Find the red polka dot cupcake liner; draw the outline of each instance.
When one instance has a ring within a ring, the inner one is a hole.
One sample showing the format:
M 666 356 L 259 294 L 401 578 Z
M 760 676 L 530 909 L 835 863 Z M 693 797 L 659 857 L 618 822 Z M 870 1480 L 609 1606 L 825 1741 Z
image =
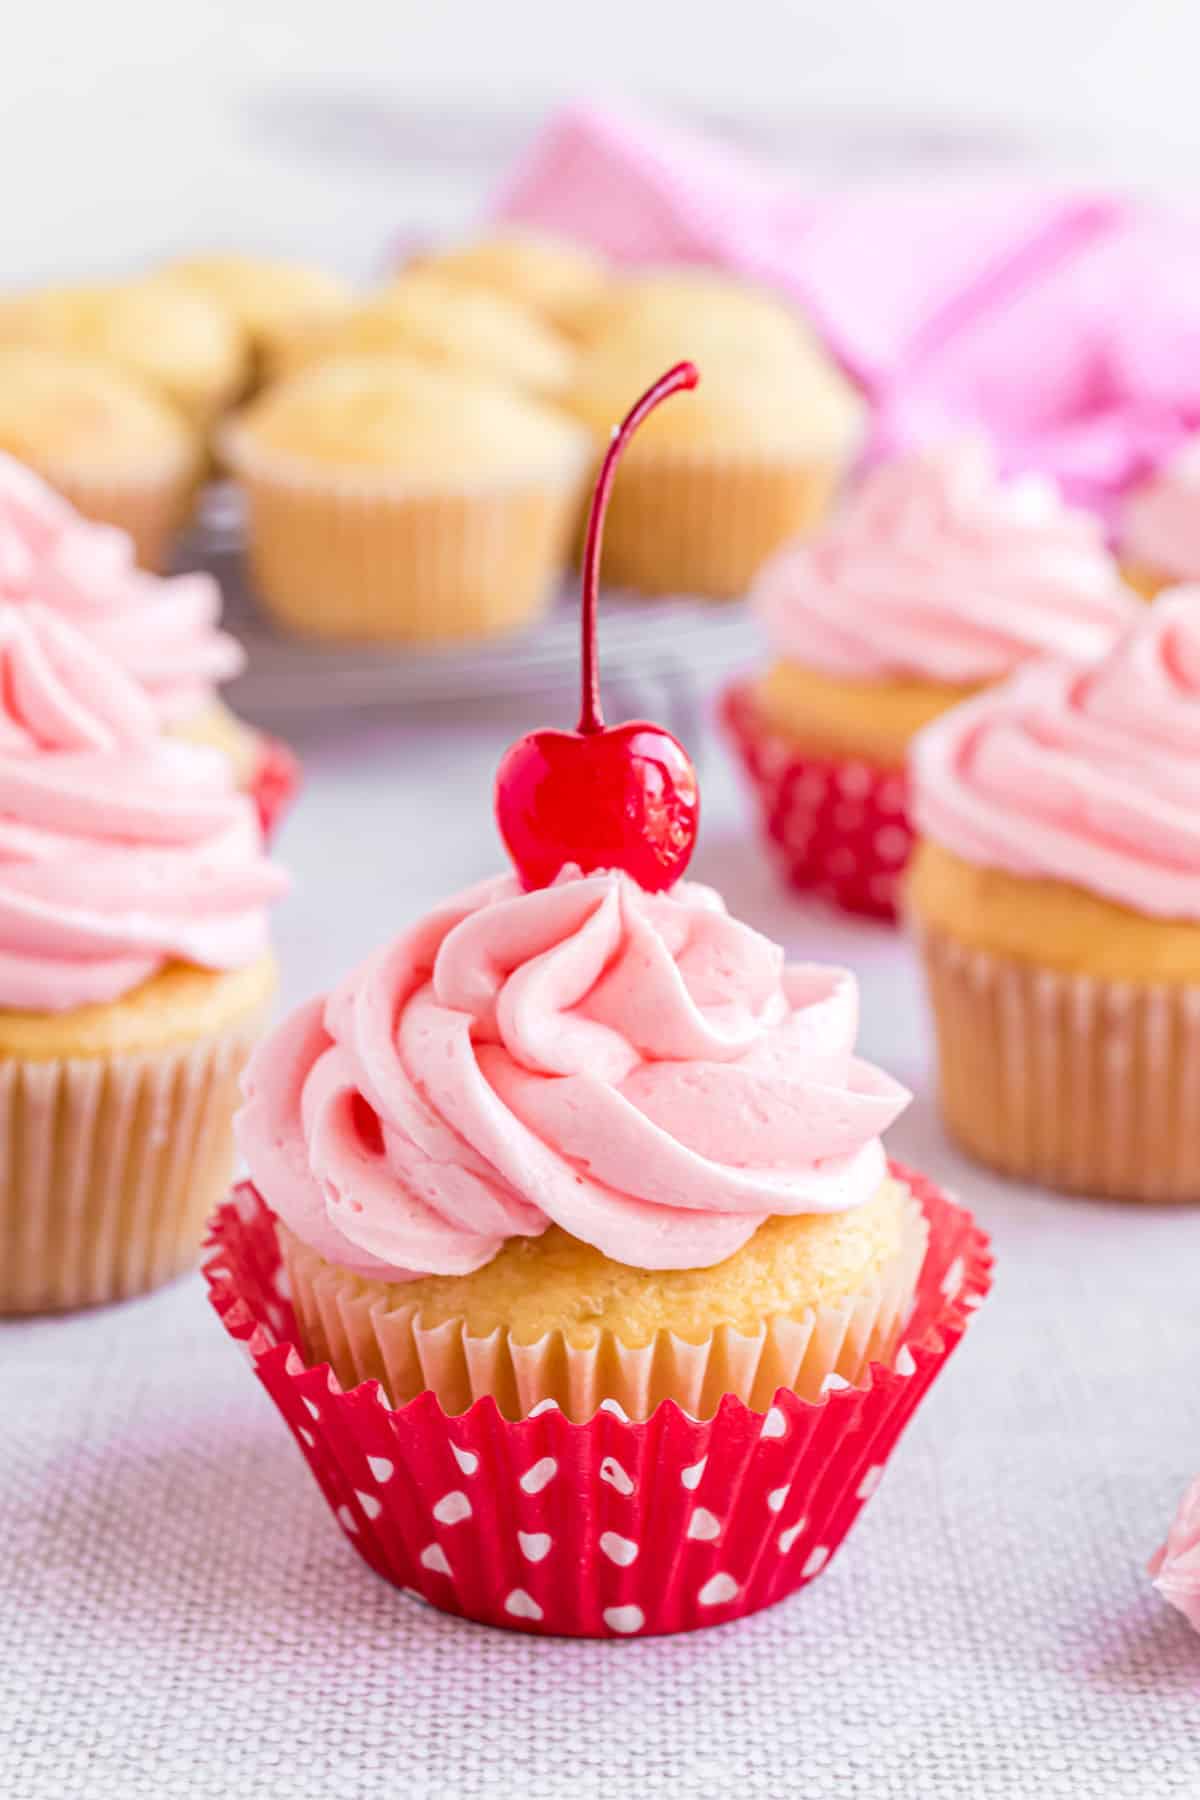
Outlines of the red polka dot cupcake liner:
M 279 740 L 261 734 L 258 739 L 258 755 L 247 789 L 256 806 L 265 839 L 270 844 L 294 800 L 300 783 L 300 765 L 298 759 L 288 746 Z
M 856 759 L 830 759 L 809 755 L 764 723 L 756 707 L 749 683 L 728 689 L 722 704 L 723 717 L 757 793 L 764 825 L 785 878 L 795 888 L 821 896 L 848 911 L 894 922 L 898 913 L 899 883 L 912 849 L 913 835 L 908 818 L 908 787 L 905 772 Z
M 378 1574 L 434 1607 L 481 1623 L 542 1634 L 619 1638 L 681 1632 L 736 1619 L 777 1603 L 811 1581 L 826 1567 L 881 1480 L 894 1445 L 989 1290 L 991 1262 L 988 1240 L 969 1215 L 925 1179 L 895 1166 L 926 1212 L 931 1236 L 910 1319 L 891 1367 L 873 1363 L 861 1385 L 831 1375 L 817 1403 L 781 1388 L 764 1414 L 727 1395 L 714 1417 L 697 1421 L 670 1400 L 639 1424 L 607 1400 L 587 1423 L 572 1424 L 552 1400 L 513 1422 L 486 1396 L 459 1417 L 446 1414 L 430 1391 L 393 1409 L 374 1380 L 343 1390 L 327 1364 L 305 1366 L 271 1213 L 250 1183 L 240 1185 L 213 1221 L 205 1272 L 213 1305 L 282 1415 L 347 1541 Z

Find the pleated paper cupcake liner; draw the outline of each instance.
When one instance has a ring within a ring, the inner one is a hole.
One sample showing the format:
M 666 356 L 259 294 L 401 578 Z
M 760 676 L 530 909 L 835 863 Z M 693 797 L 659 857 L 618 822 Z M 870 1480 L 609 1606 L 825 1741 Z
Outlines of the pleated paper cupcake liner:
M 308 1362 L 327 1361 L 344 1388 L 377 1378 L 392 1405 L 432 1390 L 448 1414 L 464 1413 L 477 1399 L 490 1394 L 506 1418 L 521 1418 L 549 1399 L 575 1422 L 586 1422 L 607 1398 L 633 1419 L 645 1419 L 669 1396 L 696 1418 L 712 1417 L 726 1394 L 764 1411 L 782 1386 L 816 1401 L 828 1378 L 860 1380 L 871 1361 L 890 1361 L 907 1318 L 927 1247 L 928 1229 L 920 1204 L 909 1196 L 899 1251 L 877 1282 L 861 1294 L 811 1310 L 800 1318 L 773 1316 L 752 1336 L 724 1326 L 697 1343 L 663 1330 L 644 1346 L 624 1344 L 612 1331 L 598 1332 L 591 1346 L 572 1344 L 557 1330 L 530 1344 L 518 1344 L 498 1328 L 486 1337 L 471 1337 L 462 1318 L 425 1327 L 413 1305 L 391 1305 L 385 1288 L 330 1266 L 280 1225 L 281 1246 L 303 1354 Z
M 1134 1201 L 1200 1202 L 1200 987 L 1126 982 L 1063 973 L 965 946 L 946 932 L 914 920 L 938 1034 L 940 1102 L 948 1131 L 972 1156 L 1005 1174 L 1063 1191 Z
M 722 702 L 722 716 L 756 792 L 762 821 L 781 874 L 795 889 L 819 896 L 849 912 L 895 923 L 898 913 L 900 883 L 914 844 L 908 816 L 908 783 L 905 771 L 877 766 L 863 759 L 825 758 L 809 754 L 770 727 L 759 714 L 749 682 L 728 688 Z
M 260 456 L 235 432 L 225 442 L 247 502 L 249 550 L 256 591 L 266 607 L 287 627 L 310 636 L 364 641 L 434 643 L 502 635 L 530 623 L 548 606 L 567 558 L 583 468 L 574 465 L 496 484 L 435 491 L 345 475 L 323 480 L 283 459 Z
M 207 1219 L 228 1186 L 233 1164 L 231 1121 L 239 1101 L 238 1080 L 261 1023 L 257 1010 L 252 1018 L 208 1039 L 153 1053 L 43 1060 L 0 1058 L 0 1314 L 25 1314 L 82 1307 L 118 1300 L 155 1288 L 196 1263 Z
M 247 787 L 257 809 L 265 841 L 271 843 L 293 803 L 300 784 L 301 770 L 299 760 L 291 749 L 279 739 L 259 734 L 256 744 L 256 761 Z
M 273 1217 L 252 1187 L 242 1184 L 214 1220 L 206 1274 L 214 1306 L 280 1410 L 348 1542 L 379 1574 L 437 1608 L 484 1623 L 544 1634 L 621 1637 L 684 1631 L 745 1616 L 785 1598 L 824 1569 L 879 1483 L 897 1439 L 989 1290 L 991 1260 L 987 1240 L 968 1214 L 922 1177 L 895 1168 L 917 1197 L 929 1224 L 929 1242 L 909 1322 L 889 1366 L 873 1363 L 856 1384 L 835 1379 L 816 1402 L 781 1388 L 764 1411 L 727 1396 L 712 1419 L 695 1420 L 673 1400 L 663 1401 L 646 1422 L 634 1422 L 610 1399 L 584 1424 L 572 1423 L 551 1400 L 520 1421 L 507 1421 L 489 1396 L 460 1416 L 447 1415 L 431 1391 L 393 1410 L 376 1380 L 343 1389 L 327 1364 L 305 1365 Z
M 827 514 L 844 470 L 834 458 L 791 460 L 657 451 L 626 460 L 613 491 L 605 526 L 604 577 L 611 585 L 651 594 L 683 594 L 720 600 L 744 596 L 763 563 L 778 547 L 816 526 Z

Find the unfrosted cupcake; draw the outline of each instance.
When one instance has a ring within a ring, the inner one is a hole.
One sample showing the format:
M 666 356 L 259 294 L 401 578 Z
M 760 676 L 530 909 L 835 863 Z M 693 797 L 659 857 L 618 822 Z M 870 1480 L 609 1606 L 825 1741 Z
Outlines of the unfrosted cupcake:
M 319 329 L 351 308 L 355 294 L 349 283 L 331 272 L 303 262 L 234 253 L 214 253 L 181 258 L 164 269 L 163 274 L 208 296 L 236 319 L 248 343 L 252 364 L 250 381 L 253 388 L 281 373 L 279 359 L 297 332 Z
M 268 391 L 227 433 L 224 449 L 247 497 L 251 562 L 260 598 L 282 622 L 309 635 L 391 641 L 430 642 L 495 635 L 525 625 L 546 605 L 563 564 L 587 453 L 586 439 L 572 423 L 522 395 L 459 373 L 395 355 L 324 363 Z
M 908 882 L 908 904 L 924 958 L 938 1035 L 942 1109 L 950 1133 L 977 1158 L 1005 1172 L 1063 1190 L 1135 1200 L 1200 1200 L 1200 820 L 1194 773 L 1200 753 L 1200 587 L 1165 594 L 1106 657 L 1093 665 L 1042 664 L 950 713 L 916 739 L 912 765 L 915 820 L 921 839 Z
M 159 277 L 139 277 L 118 281 L 50 287 L 0 299 L 0 343 L 33 345 L 85 355 L 122 370 L 168 401 L 197 432 L 203 434 L 242 391 L 248 374 L 247 344 L 236 321 L 226 309 L 198 291 Z
M 893 917 L 897 882 L 911 846 L 904 775 L 909 747 L 918 729 L 1031 658 L 1050 653 L 1082 661 L 1102 654 L 1139 612 L 1090 516 L 1067 508 L 1049 484 L 1031 475 L 1002 483 L 982 442 L 973 441 L 916 453 L 878 467 L 866 476 L 819 535 L 784 548 L 761 572 L 751 598 L 775 657 L 764 675 L 733 688 L 726 710 L 760 797 L 766 827 L 792 884 L 824 894 L 853 910 Z
M 600 455 L 628 395 L 684 350 L 704 369 L 699 390 L 655 416 L 633 446 L 617 483 L 609 520 L 606 556 L 611 581 L 649 593 L 684 593 L 723 598 L 744 594 L 768 555 L 821 517 L 859 442 L 864 409 L 856 393 L 800 323 L 772 298 L 709 278 L 668 297 L 650 297 L 619 312 L 586 346 L 564 403 L 591 431 L 595 455 Z
M 230 1178 L 230 1125 L 239 1073 L 274 989 L 266 913 L 283 880 L 265 860 L 252 803 L 235 792 L 227 759 L 160 736 L 150 702 L 117 666 L 44 606 L 0 606 L 0 1305 L 0 1313 L 24 1313 L 116 1299 L 155 1286 L 195 1260 L 204 1219 Z
M 0 448 L 35 469 L 88 518 L 116 526 L 129 535 L 141 567 L 160 569 L 169 556 L 172 539 L 186 516 L 200 465 L 199 445 L 193 433 L 167 404 L 120 371 L 94 360 L 59 351 L 0 345 Z
M 508 298 L 415 270 L 336 317 L 298 327 L 289 348 L 280 351 L 281 374 L 334 358 L 394 353 L 473 374 L 549 397 L 565 388 L 575 361 L 572 347 L 549 325 Z
M 448 279 L 502 295 L 545 318 L 552 326 L 574 338 L 586 327 L 600 298 L 607 292 L 611 277 L 606 264 L 596 253 L 582 245 L 553 235 L 508 227 L 459 245 L 424 253 L 413 259 L 413 266 L 433 271 Z
M 1200 442 L 1194 442 L 1133 492 L 1125 502 L 1118 525 L 1119 552 L 1125 579 L 1147 599 L 1153 599 L 1162 588 L 1173 584 L 1200 581 Z
M 212 744 L 229 755 L 238 785 L 254 797 L 265 830 L 274 827 L 295 786 L 298 770 L 291 753 L 241 722 L 219 699 L 218 687 L 240 671 L 246 658 L 239 644 L 220 628 L 221 594 L 214 579 L 203 572 L 164 579 L 136 567 L 131 540 L 120 529 L 88 522 L 27 467 L 0 452 L 0 603 L 43 605 L 84 634 L 102 654 L 113 659 L 148 694 L 161 727 L 196 742 Z

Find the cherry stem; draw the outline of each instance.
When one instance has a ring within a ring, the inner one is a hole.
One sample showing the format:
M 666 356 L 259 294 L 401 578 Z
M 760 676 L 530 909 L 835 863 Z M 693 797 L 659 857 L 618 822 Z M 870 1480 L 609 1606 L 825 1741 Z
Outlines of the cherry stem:
M 582 735 L 595 734 L 605 729 L 600 697 L 597 640 L 599 569 L 603 528 L 616 467 L 627 443 L 646 417 L 664 400 L 676 392 L 696 388 L 700 377 L 694 364 L 684 360 L 671 368 L 645 392 L 615 429 L 596 482 L 588 520 L 582 568 L 582 676 L 581 709 L 577 731 Z

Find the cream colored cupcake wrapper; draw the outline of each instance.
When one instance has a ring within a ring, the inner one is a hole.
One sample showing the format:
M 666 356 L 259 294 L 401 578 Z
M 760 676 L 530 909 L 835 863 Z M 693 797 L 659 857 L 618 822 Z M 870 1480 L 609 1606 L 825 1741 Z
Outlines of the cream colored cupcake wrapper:
M 264 603 L 285 625 L 310 635 L 389 641 L 437 642 L 502 634 L 530 621 L 549 603 L 567 556 L 582 472 L 579 462 L 488 484 L 447 482 L 435 491 L 411 482 L 329 471 L 319 475 L 292 460 L 259 454 L 234 432 L 225 441 L 247 501 L 250 555 L 256 589 Z
M 120 1299 L 149 1290 L 195 1263 L 207 1218 L 228 1187 L 233 1159 L 231 1121 L 238 1102 L 238 1078 L 262 1021 L 257 1013 L 227 1031 L 197 1043 L 148 1054 L 46 1060 L 0 1059 L 0 1314 L 68 1309 Z
M 615 485 L 605 528 L 603 578 L 614 587 L 628 586 L 649 593 L 677 593 L 717 598 L 743 596 L 764 560 L 780 545 L 817 524 L 826 515 L 845 468 L 833 454 L 789 459 L 655 450 L 625 461 Z
M 775 1316 L 750 1337 L 723 1325 L 698 1344 L 662 1331 L 646 1346 L 625 1345 L 610 1331 L 601 1332 L 590 1347 L 574 1346 L 558 1330 L 529 1345 L 517 1344 L 499 1328 L 487 1337 L 471 1337 L 460 1319 L 425 1328 L 412 1306 L 391 1307 L 362 1280 L 333 1268 L 281 1228 L 282 1249 L 307 1361 L 328 1361 L 344 1388 L 376 1378 L 395 1405 L 431 1389 L 447 1413 L 462 1414 L 482 1395 L 491 1395 L 506 1418 L 525 1417 L 543 1402 L 554 1401 L 572 1421 L 585 1422 L 607 1400 L 633 1419 L 647 1419 L 663 1399 L 671 1398 L 695 1418 L 711 1418 L 726 1394 L 764 1412 L 781 1386 L 816 1401 L 829 1383 L 859 1383 L 870 1363 L 891 1360 L 910 1308 L 927 1245 L 928 1227 L 919 1203 L 908 1197 L 901 1248 L 878 1284 L 861 1295 L 795 1317 Z
M 917 923 L 937 1031 L 942 1112 L 949 1132 L 969 1153 L 1002 1172 L 1057 1189 L 1103 1197 L 1148 1201 L 1200 1201 L 1200 986 L 1140 984 L 1065 974 L 963 946 L 946 933 Z

